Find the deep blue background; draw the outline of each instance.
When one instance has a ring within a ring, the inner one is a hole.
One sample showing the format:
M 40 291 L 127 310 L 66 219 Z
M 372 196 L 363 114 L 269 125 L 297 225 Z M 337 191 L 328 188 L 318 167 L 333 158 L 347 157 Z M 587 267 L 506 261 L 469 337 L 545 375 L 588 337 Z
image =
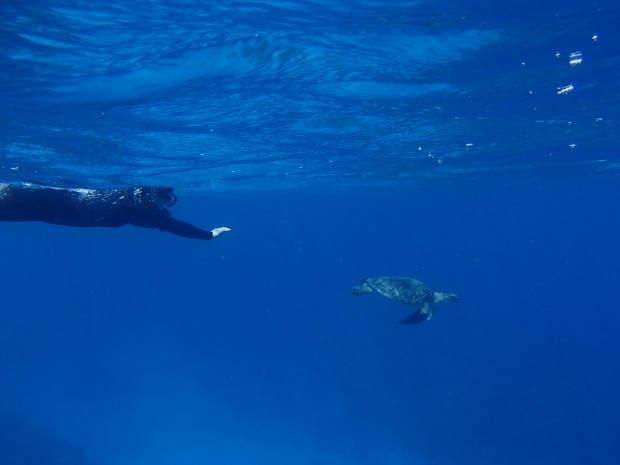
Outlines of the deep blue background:
M 198 0 L 28 1 L 2 2 L 0 18 L 0 179 L 76 187 L 174 185 L 179 201 L 172 214 L 204 228 L 227 225 L 233 230 L 208 244 L 141 228 L 77 229 L 41 224 L 0 223 L 0 465 L 463 465 L 607 465 L 620 463 L 619 339 L 620 217 L 620 73 L 617 2 L 474 2 L 470 0 L 398 1 L 297 0 L 202 2 Z M 399 275 L 419 278 L 438 290 L 459 293 L 460 302 L 442 306 L 431 321 L 411 328 L 398 324 L 411 310 L 377 295 L 350 295 L 362 276 Z
M 229 224 L 234 231 L 210 243 L 193 242 L 162 233 L 129 227 L 119 230 L 83 230 L 36 224 L 2 224 L 3 267 L 2 347 L 3 463 L 79 463 L 318 463 L 405 464 L 512 463 L 555 464 L 612 463 L 617 458 L 619 319 L 615 294 L 619 277 L 617 238 L 620 232 L 616 180 L 534 177 L 507 184 L 504 179 L 427 185 L 401 192 L 372 190 L 334 194 L 181 195 L 174 215 L 205 225 Z M 361 275 L 411 275 L 461 295 L 461 302 L 443 306 L 432 321 L 413 328 L 396 324 L 409 310 L 377 296 L 355 297 L 349 293 Z M 25 447 L 7 455 L 21 429 Z

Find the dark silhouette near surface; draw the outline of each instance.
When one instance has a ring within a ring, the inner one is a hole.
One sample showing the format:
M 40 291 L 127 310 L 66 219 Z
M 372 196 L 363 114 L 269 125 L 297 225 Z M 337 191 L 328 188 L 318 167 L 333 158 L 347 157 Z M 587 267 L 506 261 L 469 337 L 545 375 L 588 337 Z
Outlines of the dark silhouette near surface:
M 209 240 L 231 229 L 226 227 L 220 227 L 207 231 L 174 218 L 166 207 L 171 207 L 177 202 L 172 187 L 134 187 L 118 189 L 63 188 L 27 183 L 0 183 L 0 221 L 37 221 L 60 225 L 79 227 L 118 227 L 126 225 L 157 229 L 187 238 Z

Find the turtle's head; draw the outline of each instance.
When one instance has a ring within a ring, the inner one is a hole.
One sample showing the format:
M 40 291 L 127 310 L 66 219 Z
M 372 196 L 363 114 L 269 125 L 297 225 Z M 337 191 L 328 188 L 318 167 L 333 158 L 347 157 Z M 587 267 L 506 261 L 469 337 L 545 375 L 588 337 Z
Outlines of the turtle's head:
M 448 301 L 455 302 L 459 300 L 459 298 L 457 294 L 441 292 L 434 292 L 434 299 L 436 303 L 440 303 L 446 301 Z

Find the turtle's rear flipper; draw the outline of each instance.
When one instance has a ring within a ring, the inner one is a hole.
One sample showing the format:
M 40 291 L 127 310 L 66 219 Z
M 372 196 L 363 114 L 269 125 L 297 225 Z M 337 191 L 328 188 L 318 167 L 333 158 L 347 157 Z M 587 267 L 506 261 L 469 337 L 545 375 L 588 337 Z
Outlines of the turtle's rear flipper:
M 427 313 L 423 313 L 420 311 L 416 311 L 418 312 L 415 312 L 407 318 L 403 320 L 399 320 L 399 323 L 407 325 L 413 325 L 421 323 L 429 319 L 429 314 Z
M 373 291 L 373 290 L 368 284 L 364 282 L 361 286 L 357 287 L 353 287 L 352 292 L 353 295 L 362 295 L 370 293 L 374 292 Z

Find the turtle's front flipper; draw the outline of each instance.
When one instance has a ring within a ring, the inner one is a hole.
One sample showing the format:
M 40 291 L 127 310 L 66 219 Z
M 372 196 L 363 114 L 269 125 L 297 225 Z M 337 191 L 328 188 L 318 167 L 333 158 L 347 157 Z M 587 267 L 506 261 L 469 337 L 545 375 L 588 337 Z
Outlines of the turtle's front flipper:
M 403 324 L 418 324 L 426 320 L 430 320 L 433 314 L 433 308 L 429 304 L 425 302 L 419 310 L 415 312 L 406 319 L 398 321 Z
M 420 310 L 420 313 L 426 316 L 426 319 L 429 320 L 432 318 L 434 307 L 427 302 L 425 302 L 422 306 Z
M 416 311 L 407 318 L 403 320 L 399 320 L 399 323 L 407 325 L 413 325 L 421 323 L 425 321 L 429 318 L 429 315 L 421 312 L 422 311 Z
M 373 291 L 373 290 L 365 281 L 361 286 L 357 287 L 353 287 L 352 292 L 353 295 L 362 295 L 370 293 L 374 292 Z

